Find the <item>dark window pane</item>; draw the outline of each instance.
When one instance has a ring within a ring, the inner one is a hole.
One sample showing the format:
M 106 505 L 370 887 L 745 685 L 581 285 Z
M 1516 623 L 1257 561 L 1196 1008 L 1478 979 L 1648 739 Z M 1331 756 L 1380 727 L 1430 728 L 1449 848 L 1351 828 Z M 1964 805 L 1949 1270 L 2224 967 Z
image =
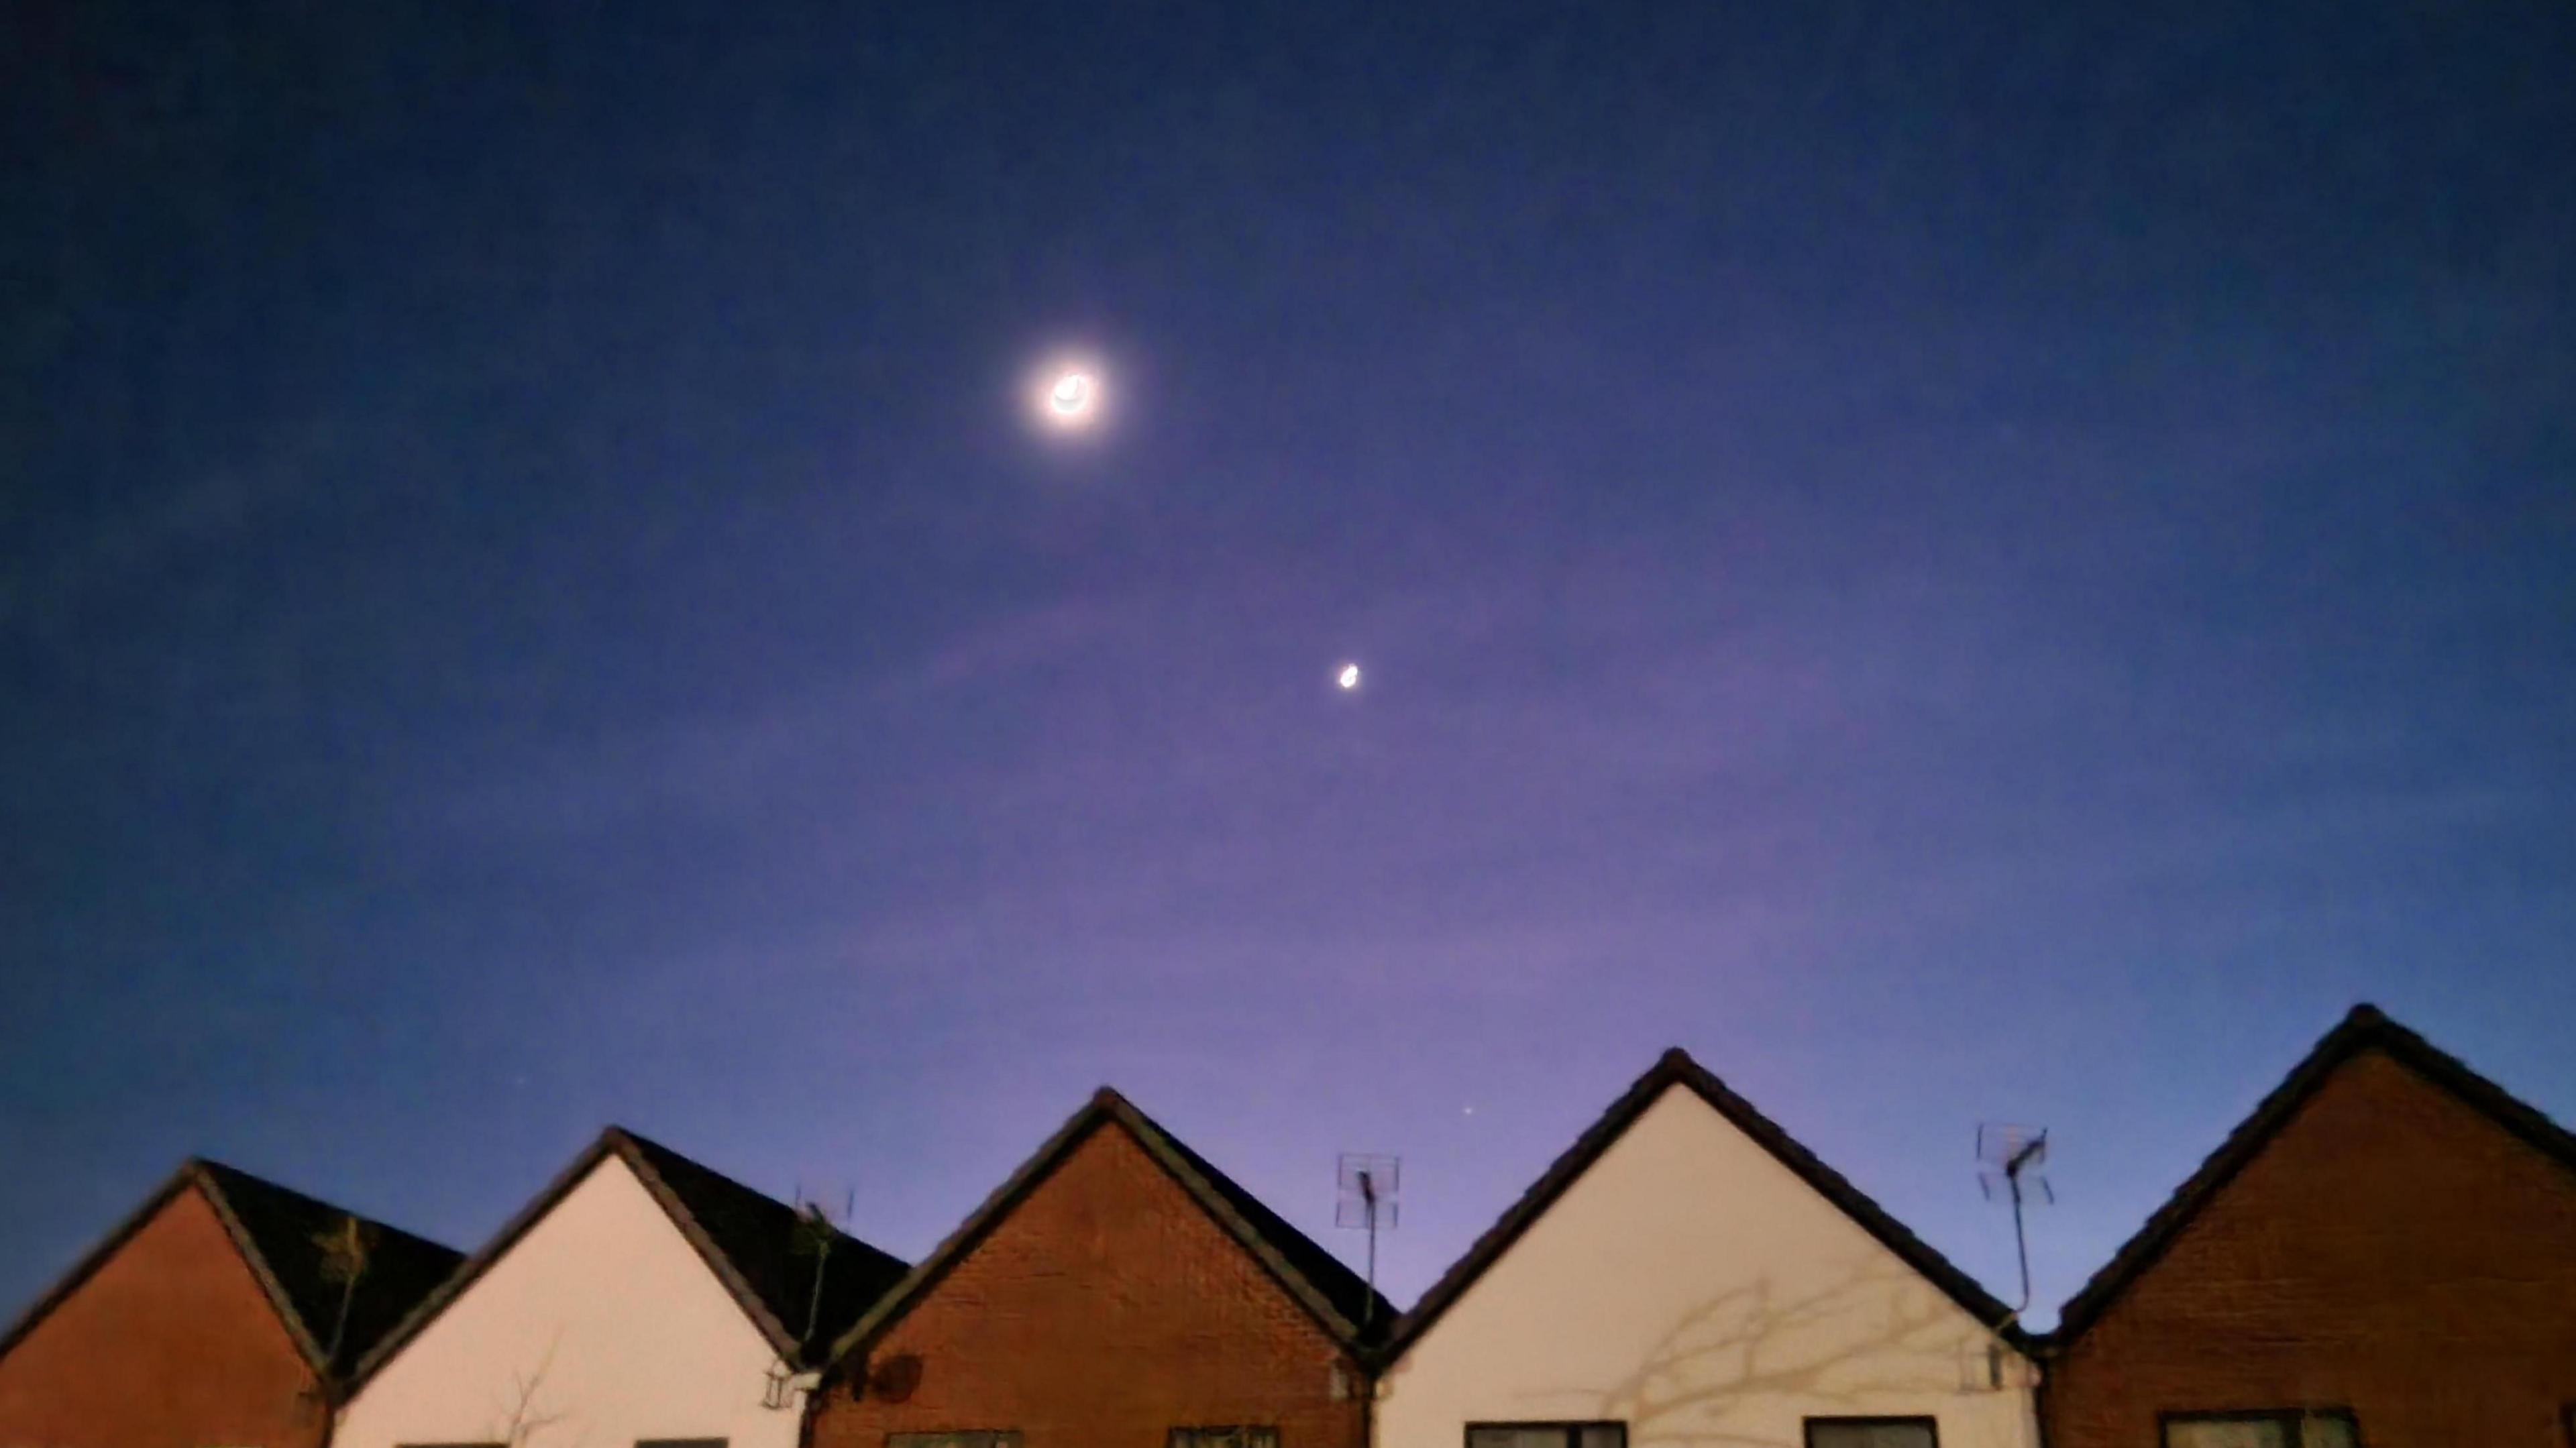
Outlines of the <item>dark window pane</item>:
M 2310 1416 L 2301 1423 L 2302 1448 L 2358 1448 L 2357 1436 L 2350 1418 L 2339 1416 Z
M 1806 1426 L 1807 1448 L 1936 1448 L 1937 1436 L 1933 1423 L 1920 1419 L 1848 1419 L 1835 1421 L 1810 1420 Z
M 2165 1448 L 2294 1448 L 2287 1438 L 2282 1423 L 2276 1419 L 2168 1419 L 2165 1430 Z
M 1622 1423 L 1542 1423 L 1469 1425 L 1466 1432 L 1466 1448 L 1626 1448 L 1626 1426 Z
M 2177 1415 L 2165 1419 L 2163 1448 L 2359 1448 L 2359 1436 L 2350 1412 L 2338 1409 L 2285 1409 L 2281 1410 Z

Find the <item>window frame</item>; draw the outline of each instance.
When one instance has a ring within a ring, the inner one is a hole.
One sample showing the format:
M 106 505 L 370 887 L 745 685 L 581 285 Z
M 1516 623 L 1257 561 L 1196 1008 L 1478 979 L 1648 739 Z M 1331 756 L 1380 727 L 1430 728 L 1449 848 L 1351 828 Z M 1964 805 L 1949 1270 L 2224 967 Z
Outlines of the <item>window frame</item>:
M 1628 1421 L 1623 1419 L 1592 1419 L 1570 1420 L 1547 1419 L 1543 1420 L 1490 1420 L 1469 1422 L 1464 1425 L 1461 1440 L 1462 1448 L 1469 1448 L 1477 1431 L 1484 1430 L 1521 1432 L 1556 1430 L 1564 1435 L 1564 1448 L 1581 1448 L 1581 1434 L 1586 1430 L 1615 1429 L 1619 1436 L 1619 1448 L 1628 1448 Z
M 970 1428 L 954 1428 L 930 1430 L 890 1430 L 884 1435 L 883 1448 L 898 1448 L 897 1439 L 955 1439 L 981 1435 L 989 1439 L 984 1448 L 1022 1448 L 1023 1436 L 1020 1429 Z
M 1928 1414 L 1879 1414 L 1875 1415 L 1822 1415 L 1803 1417 L 1802 1422 L 1802 1443 L 1807 1448 L 1815 1448 L 1815 1430 L 1819 1427 L 1923 1427 L 1929 1435 L 1931 1448 L 1938 1448 L 1940 1437 L 1938 1417 Z
M 1170 1426 L 1166 1431 L 1165 1448 L 1182 1448 L 1184 1435 L 1231 1435 L 1242 1448 L 1254 1448 L 1254 1440 L 1248 1435 L 1265 1434 L 1267 1448 L 1279 1448 L 1281 1431 L 1277 1423 L 1250 1422 L 1230 1424 L 1187 1424 Z
M 2170 1427 L 2177 1423 L 2265 1423 L 2285 1427 L 2285 1448 L 2303 1448 L 2305 1434 L 2299 1431 L 2306 1421 L 2314 1419 L 2339 1419 L 2346 1427 L 2351 1448 L 2365 1448 L 2356 1412 L 2344 1405 L 2316 1405 L 2299 1407 L 2200 1411 L 2194 1410 L 2159 1411 L 2157 1448 L 2168 1448 Z

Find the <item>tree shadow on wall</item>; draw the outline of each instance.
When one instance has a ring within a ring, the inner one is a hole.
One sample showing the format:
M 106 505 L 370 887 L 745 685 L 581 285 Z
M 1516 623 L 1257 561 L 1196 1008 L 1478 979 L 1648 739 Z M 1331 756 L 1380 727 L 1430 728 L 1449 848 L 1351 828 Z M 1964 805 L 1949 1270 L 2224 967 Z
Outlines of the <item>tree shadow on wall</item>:
M 560 1334 L 551 1340 L 531 1371 L 513 1373 L 507 1396 L 490 1431 L 490 1448 L 534 1448 L 537 1437 L 565 1423 L 572 1415 L 563 1411 L 542 1411 L 539 1405 L 546 1396 L 545 1387 L 560 1341 Z M 549 1443 L 549 1448 L 583 1448 L 588 1434 L 580 1433 L 564 1444 Z
M 1986 1335 L 1955 1304 L 1901 1263 L 1861 1261 L 1824 1284 L 1783 1287 L 1768 1275 L 1691 1307 L 1668 1325 L 1632 1370 L 1606 1386 L 1535 1393 L 1560 1406 L 1584 1402 L 1599 1420 L 1626 1422 L 1630 1445 L 1688 1445 L 1692 1448 L 1800 1448 L 1799 1418 L 1806 1413 L 1889 1413 L 1891 1395 L 1920 1399 L 1987 1383 Z

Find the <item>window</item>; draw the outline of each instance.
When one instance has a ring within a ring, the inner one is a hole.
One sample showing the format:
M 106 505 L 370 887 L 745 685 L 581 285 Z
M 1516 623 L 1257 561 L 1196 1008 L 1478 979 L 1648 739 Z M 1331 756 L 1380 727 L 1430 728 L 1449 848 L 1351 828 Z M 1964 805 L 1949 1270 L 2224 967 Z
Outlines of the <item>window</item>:
M 887 1448 L 1021 1448 L 1021 1433 L 1017 1430 L 991 1430 L 987 1429 L 938 1432 L 897 1432 L 887 1434 Z
M 1465 1448 L 1626 1448 L 1626 1425 L 1622 1422 L 1594 1422 L 1546 1422 L 1471 1424 L 1466 1429 Z
M 2359 1448 L 2360 1440 L 2353 1415 L 2345 1409 L 2285 1409 L 2201 1414 L 2167 1414 L 2163 1420 L 2163 1448 Z
M 1172 1428 L 1167 1435 L 1167 1448 L 1278 1448 L 1279 1436 L 1276 1426 L 1233 1426 Z
M 1936 1419 L 1926 1416 L 1854 1417 L 1810 1417 L 1803 1422 L 1806 1448 L 1937 1448 L 1938 1437 Z

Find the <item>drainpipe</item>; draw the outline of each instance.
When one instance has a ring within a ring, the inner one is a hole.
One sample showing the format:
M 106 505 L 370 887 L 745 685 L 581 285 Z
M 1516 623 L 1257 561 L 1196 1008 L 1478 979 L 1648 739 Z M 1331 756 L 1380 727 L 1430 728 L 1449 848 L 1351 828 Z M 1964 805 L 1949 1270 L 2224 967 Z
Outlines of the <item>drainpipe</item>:
M 837 1380 L 835 1364 L 811 1370 L 812 1385 L 804 1392 L 804 1400 L 799 1410 L 799 1424 L 796 1448 L 813 1448 L 819 1412 L 823 1402 Z
M 313 1448 L 332 1448 L 340 1409 L 340 1394 L 327 1374 L 317 1374 L 310 1396 L 319 1413 L 320 1417 Z

